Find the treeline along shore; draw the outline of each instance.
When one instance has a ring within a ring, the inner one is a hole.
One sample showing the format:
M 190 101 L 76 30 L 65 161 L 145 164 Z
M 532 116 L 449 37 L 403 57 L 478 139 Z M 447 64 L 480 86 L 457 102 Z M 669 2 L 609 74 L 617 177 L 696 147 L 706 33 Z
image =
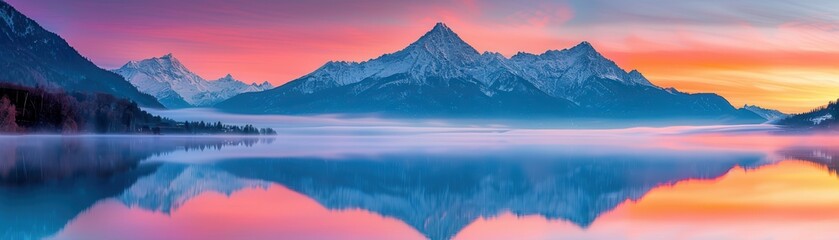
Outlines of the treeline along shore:
M 212 123 L 202 122 L 180 122 L 150 114 L 140 109 L 136 103 L 107 94 L 99 93 L 89 93 L 67 92 L 57 89 L 50 89 L 42 87 L 29 87 L 5 83 L 0 83 L 0 133 L 7 134 L 25 134 L 32 133 L 55 134 L 77 134 L 84 133 L 107 134 L 231 134 L 254 135 L 272 135 L 277 133 L 272 129 L 268 128 L 259 129 L 251 125 L 240 126 L 223 124 L 219 122 Z

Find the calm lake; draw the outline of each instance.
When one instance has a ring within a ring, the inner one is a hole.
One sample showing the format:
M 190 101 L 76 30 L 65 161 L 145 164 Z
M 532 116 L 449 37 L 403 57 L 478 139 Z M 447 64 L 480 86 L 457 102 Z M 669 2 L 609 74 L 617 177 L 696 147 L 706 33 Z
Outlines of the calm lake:
M 839 234 L 839 136 L 785 133 L 767 125 L 736 126 L 637 128 L 613 130 L 563 130 L 509 129 L 501 127 L 319 127 L 285 129 L 276 137 L 190 136 L 1 136 L 0 146 L 0 239 L 501 239 L 794 239 L 805 234 L 807 239 L 836 239 Z

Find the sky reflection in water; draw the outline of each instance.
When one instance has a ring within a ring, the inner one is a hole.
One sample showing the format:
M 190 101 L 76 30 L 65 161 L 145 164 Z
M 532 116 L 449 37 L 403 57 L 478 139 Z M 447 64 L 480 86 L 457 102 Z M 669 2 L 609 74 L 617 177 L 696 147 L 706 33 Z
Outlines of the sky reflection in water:
M 318 130 L 319 134 L 283 130 L 278 138 L 145 136 L 0 137 L 0 213 L 0 236 L 4 239 L 36 238 L 71 239 L 273 239 L 282 238 L 305 239 L 343 238 L 362 239 L 545 239 L 786 239 L 807 234 L 809 239 L 834 236 L 839 218 L 839 181 L 836 177 L 839 138 L 827 135 L 798 135 L 778 132 L 773 127 L 761 126 L 641 128 L 614 130 L 561 130 L 507 129 L 498 126 L 462 128 L 449 126 L 412 128 L 404 125 L 363 131 L 335 128 Z

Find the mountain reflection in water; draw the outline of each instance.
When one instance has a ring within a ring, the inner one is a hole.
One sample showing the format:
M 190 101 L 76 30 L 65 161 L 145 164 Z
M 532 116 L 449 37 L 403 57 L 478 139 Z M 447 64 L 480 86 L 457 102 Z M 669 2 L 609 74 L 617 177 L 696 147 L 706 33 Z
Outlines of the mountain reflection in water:
M 645 203 L 646 195 L 691 182 L 719 179 L 737 169 L 746 170 L 744 174 L 789 161 L 806 162 L 835 173 L 839 154 L 831 136 L 803 136 L 756 133 L 670 134 L 584 134 L 568 137 L 537 133 L 493 132 L 443 133 L 390 136 L 282 136 L 275 138 L 219 137 L 5 137 L 0 140 L 4 153 L 0 160 L 0 239 L 37 239 L 46 237 L 65 239 L 220 238 L 244 237 L 251 239 L 348 237 L 369 239 L 376 237 L 363 229 L 391 226 L 383 238 L 391 237 L 443 239 L 486 238 L 479 230 L 500 221 L 510 231 L 527 228 L 524 223 L 538 216 L 540 221 L 569 223 L 584 232 L 577 238 L 603 238 L 592 228 L 608 212 L 626 212 L 619 207 Z M 359 221 L 342 235 L 329 235 L 341 231 L 340 225 L 307 225 L 306 221 L 265 222 L 237 226 L 237 220 L 282 218 L 276 215 L 304 217 L 310 215 L 326 220 L 341 216 Z M 175 222 L 190 213 L 206 217 L 189 222 L 202 231 Z M 275 205 L 253 198 L 281 197 L 276 204 L 293 203 L 301 207 Z M 223 206 L 238 201 L 258 202 L 240 210 Z M 306 206 L 306 201 L 314 201 L 328 212 Z M 115 211 L 129 221 L 117 221 Z M 398 228 L 398 221 L 413 229 Z M 261 226 L 259 231 L 240 232 Z M 207 216 L 225 216 L 214 221 Z M 227 226 L 213 230 L 222 221 Z M 290 201 L 304 196 L 310 200 Z M 274 215 L 260 214 L 259 208 Z M 165 219 L 152 217 L 158 215 L 171 216 Z M 786 194 L 785 189 L 779 189 L 777 195 Z M 121 223 L 126 226 L 101 227 Z M 285 211 L 271 211 L 284 206 Z M 626 234 L 620 238 L 635 239 Z M 290 190 L 299 194 L 281 193 Z

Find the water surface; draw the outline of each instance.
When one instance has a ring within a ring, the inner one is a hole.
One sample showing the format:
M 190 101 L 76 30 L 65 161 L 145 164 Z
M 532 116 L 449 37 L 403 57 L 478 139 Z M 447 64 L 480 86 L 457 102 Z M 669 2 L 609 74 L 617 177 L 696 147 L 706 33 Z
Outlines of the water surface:
M 612 130 L 535 130 L 492 127 L 455 128 L 451 127 L 325 127 L 287 129 L 275 137 L 202 136 L 0 136 L 0 238 L 5 239 L 516 239 L 794 239 L 805 235 L 809 239 L 835 239 L 839 230 L 839 179 L 836 175 L 839 156 L 839 138 L 833 136 L 792 134 L 763 125 L 616 129 Z

